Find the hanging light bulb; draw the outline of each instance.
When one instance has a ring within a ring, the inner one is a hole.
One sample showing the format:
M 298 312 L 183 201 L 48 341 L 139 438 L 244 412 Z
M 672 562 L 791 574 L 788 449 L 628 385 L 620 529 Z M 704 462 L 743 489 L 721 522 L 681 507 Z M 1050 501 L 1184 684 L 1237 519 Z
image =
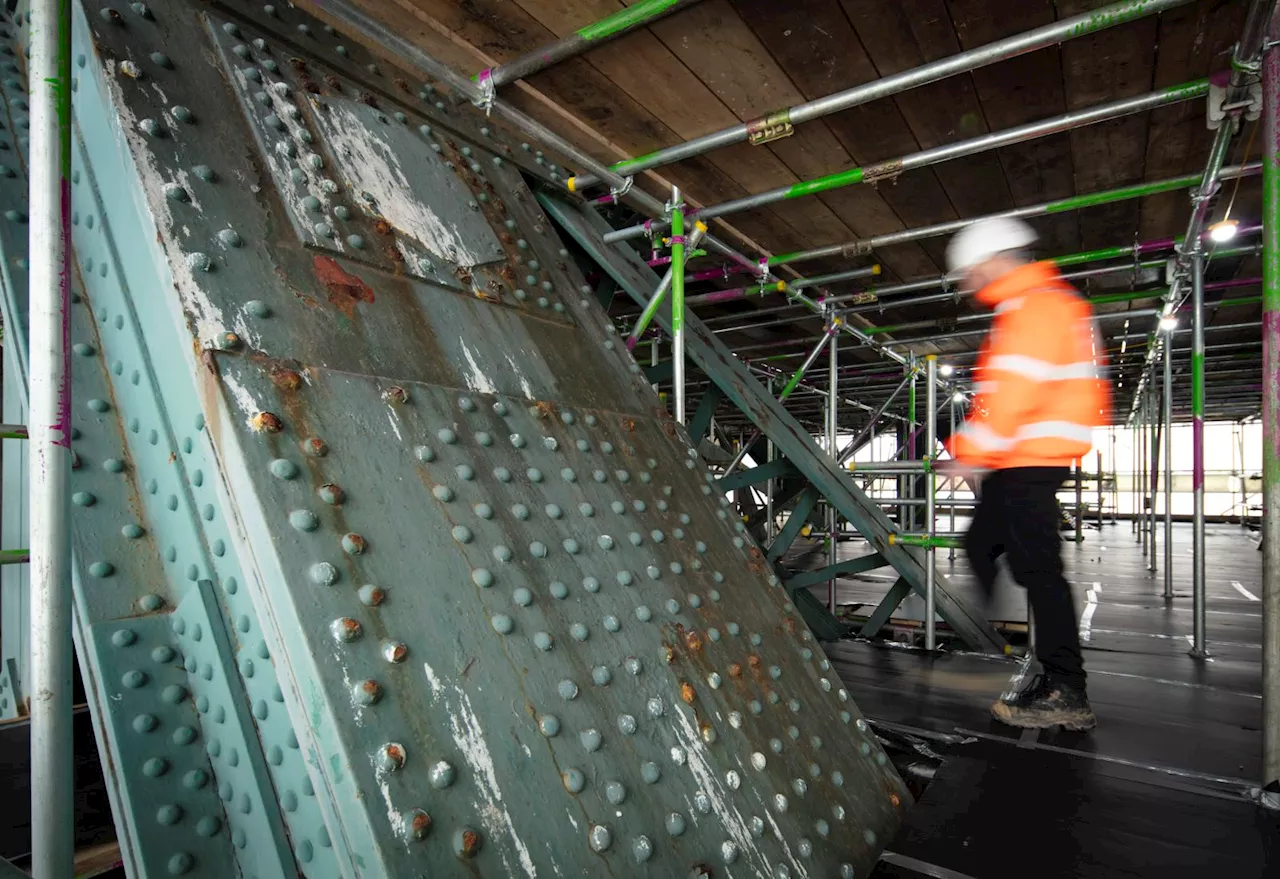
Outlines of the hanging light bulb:
M 953 375 L 955 370 L 954 365 L 947 363 L 939 364 L 939 372 L 942 377 L 949 377 Z
M 955 403 L 963 403 L 967 400 L 963 392 L 957 391 L 952 398 Z
M 1161 318 L 1159 322 L 1159 329 L 1165 332 L 1170 332 L 1177 328 L 1178 324 L 1178 320 L 1176 316 L 1172 315 L 1166 315 Z
M 1239 225 L 1237 221 L 1232 219 L 1224 219 L 1209 226 L 1209 235 L 1212 241 L 1219 243 L 1227 242 L 1234 238 L 1238 231 Z

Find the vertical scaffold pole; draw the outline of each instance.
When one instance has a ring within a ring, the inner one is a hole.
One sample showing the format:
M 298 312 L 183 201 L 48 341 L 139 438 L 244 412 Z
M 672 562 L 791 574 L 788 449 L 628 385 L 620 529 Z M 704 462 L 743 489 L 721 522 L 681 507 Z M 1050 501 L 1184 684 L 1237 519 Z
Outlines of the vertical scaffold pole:
M 1196 657 L 1207 657 L 1206 636 L 1206 605 L 1205 514 L 1204 479 L 1204 405 L 1205 401 L 1204 380 L 1204 315 L 1203 252 L 1198 245 L 1192 259 L 1193 288 L 1192 305 L 1192 350 L 1191 359 L 1193 435 L 1193 643 L 1191 654 Z
M 954 475 L 949 478 L 949 499 L 953 502 L 950 508 L 949 531 L 954 534 L 956 530 L 956 507 L 954 503 L 955 499 L 958 479 Z M 950 402 L 950 420 L 949 424 L 950 436 L 954 437 L 956 433 L 956 423 L 957 409 L 956 392 L 953 391 Z M 951 546 L 948 551 L 950 560 L 955 560 L 955 547 Z
M 829 331 L 833 337 L 828 348 L 828 387 L 826 435 L 827 450 L 833 461 L 838 461 L 837 439 L 838 435 L 838 345 L 835 335 L 838 331 L 841 321 L 832 305 L 828 310 Z M 833 505 L 828 502 L 827 507 L 828 555 L 828 563 L 833 566 L 838 561 L 837 533 L 837 513 Z M 837 578 L 833 576 L 828 583 L 828 611 L 835 615 L 837 602 Z
M 74 764 L 72 728 L 73 647 L 72 640 L 72 593 L 67 482 L 71 461 L 70 438 L 71 389 L 68 339 L 70 294 L 71 60 L 72 9 L 70 0 L 33 0 L 29 8 L 31 108 L 30 123 L 29 337 L 30 551 L 30 668 L 32 864 L 35 879 L 64 879 L 73 875 L 74 833 Z
M 1271 47 L 1264 53 L 1263 66 L 1264 109 L 1263 172 L 1263 309 L 1262 322 L 1263 366 L 1262 469 L 1263 631 L 1262 674 L 1263 718 L 1263 796 L 1270 807 L 1280 807 L 1280 49 L 1274 46 L 1280 38 L 1280 16 L 1273 16 L 1269 32 Z
M 1152 416 L 1150 434 L 1151 444 L 1152 470 L 1149 483 L 1150 487 L 1150 500 L 1148 514 L 1149 529 L 1151 534 L 1151 552 L 1148 558 L 1148 571 L 1153 573 L 1157 571 L 1156 534 L 1156 503 L 1159 487 L 1159 466 L 1161 457 L 1160 442 L 1160 428 L 1163 422 L 1159 409 L 1160 402 L 1154 378 L 1154 366 L 1148 383 L 1148 394 Z
M 1162 415 L 1164 434 L 1164 479 L 1165 483 L 1164 504 L 1164 586 L 1163 595 L 1166 602 L 1173 601 L 1173 538 L 1172 493 L 1172 351 L 1173 335 L 1171 331 L 1165 334 L 1164 340 L 1163 373 L 1163 411 Z
M 936 486 L 935 451 L 937 440 L 937 354 L 928 354 L 926 358 L 926 415 L 924 496 L 925 500 L 925 523 L 929 540 L 926 549 L 926 573 L 925 644 L 926 650 L 932 651 L 936 649 L 935 602 L 936 580 L 936 549 L 932 542 L 936 532 L 935 497 Z
M 774 507 L 775 483 L 774 477 L 770 477 L 767 483 L 765 532 L 767 544 L 771 544 L 774 536 Z M 773 463 L 775 453 L 773 441 L 769 437 L 766 444 L 766 463 Z M 773 393 L 774 379 L 770 376 L 767 386 L 771 397 Z
M 685 317 L 685 251 L 683 207 L 679 188 L 673 186 L 671 200 L 671 270 L 673 357 L 673 377 L 675 400 L 675 420 L 681 424 L 686 424 L 685 347 L 684 321 Z
M 1096 521 L 1100 536 L 1103 524 L 1103 457 L 1100 449 L 1096 454 L 1096 490 L 1097 498 Z

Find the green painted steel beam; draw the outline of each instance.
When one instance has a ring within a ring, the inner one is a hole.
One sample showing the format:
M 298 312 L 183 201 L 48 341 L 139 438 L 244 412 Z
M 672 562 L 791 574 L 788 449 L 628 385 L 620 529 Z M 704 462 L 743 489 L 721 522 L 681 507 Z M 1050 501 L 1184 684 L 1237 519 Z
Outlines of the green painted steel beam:
M 774 479 L 797 475 L 798 471 L 786 458 L 777 458 L 773 461 L 745 469 L 740 469 L 718 479 L 717 484 L 722 491 L 730 491 L 765 482 L 770 479 Z
M 888 563 L 880 553 L 871 553 L 866 555 L 829 565 L 817 570 L 799 573 L 786 580 L 787 587 L 792 591 L 828 581 L 840 575 L 862 573 L 888 566 Z
M 696 410 L 688 425 L 688 433 L 695 446 L 702 442 L 708 435 L 715 411 L 719 404 L 724 398 L 723 393 L 717 385 L 711 384 L 705 388 Z
M 893 614 L 912 590 L 910 585 L 905 579 L 900 577 L 891 587 L 861 628 L 859 632 L 859 637 L 870 638 L 876 637 L 885 624 L 891 619 Z
M 800 494 L 784 525 L 767 549 L 766 555 L 769 561 L 775 562 L 785 554 L 798 536 L 814 510 L 820 497 L 818 490 L 811 486 Z

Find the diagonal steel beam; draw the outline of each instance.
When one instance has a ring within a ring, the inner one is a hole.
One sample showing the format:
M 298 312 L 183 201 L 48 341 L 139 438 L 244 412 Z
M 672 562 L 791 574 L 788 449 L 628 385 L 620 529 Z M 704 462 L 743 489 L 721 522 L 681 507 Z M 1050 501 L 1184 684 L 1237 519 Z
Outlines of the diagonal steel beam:
M 863 537 L 921 594 L 925 588 L 925 569 L 920 557 L 903 547 L 889 544 L 892 523 L 869 497 L 854 485 L 847 473 L 819 448 L 807 431 L 775 400 L 746 367 L 700 320 L 690 316 L 686 325 L 688 355 L 725 394 L 773 442 L 780 455 L 786 457 Z M 548 212 L 637 303 L 644 304 L 655 284 L 654 273 L 637 254 L 608 245 L 603 239 L 609 225 L 586 205 L 571 205 L 544 193 L 538 197 Z M 938 611 L 965 642 L 975 649 L 1002 652 L 1006 642 L 966 599 L 950 592 L 945 579 L 939 578 L 936 595 Z M 657 318 L 667 332 L 671 332 L 669 317 L 660 313 Z
M 887 566 L 888 562 L 878 553 L 871 553 L 811 571 L 799 573 L 786 580 L 787 588 L 792 591 L 828 581 L 839 575 L 861 573 Z

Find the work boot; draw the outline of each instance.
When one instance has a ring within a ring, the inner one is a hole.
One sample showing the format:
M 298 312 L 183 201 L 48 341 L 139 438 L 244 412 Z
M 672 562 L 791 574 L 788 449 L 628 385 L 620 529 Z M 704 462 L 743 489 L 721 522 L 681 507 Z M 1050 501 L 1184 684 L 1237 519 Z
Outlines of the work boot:
M 1067 686 L 1055 681 L 1044 675 L 1037 675 L 1030 686 L 1008 700 L 997 700 L 991 707 L 991 714 L 997 720 L 1005 724 L 1020 728 L 1043 729 L 1061 725 L 1066 730 L 1083 732 L 1095 727 L 1096 719 L 1083 689 Z

